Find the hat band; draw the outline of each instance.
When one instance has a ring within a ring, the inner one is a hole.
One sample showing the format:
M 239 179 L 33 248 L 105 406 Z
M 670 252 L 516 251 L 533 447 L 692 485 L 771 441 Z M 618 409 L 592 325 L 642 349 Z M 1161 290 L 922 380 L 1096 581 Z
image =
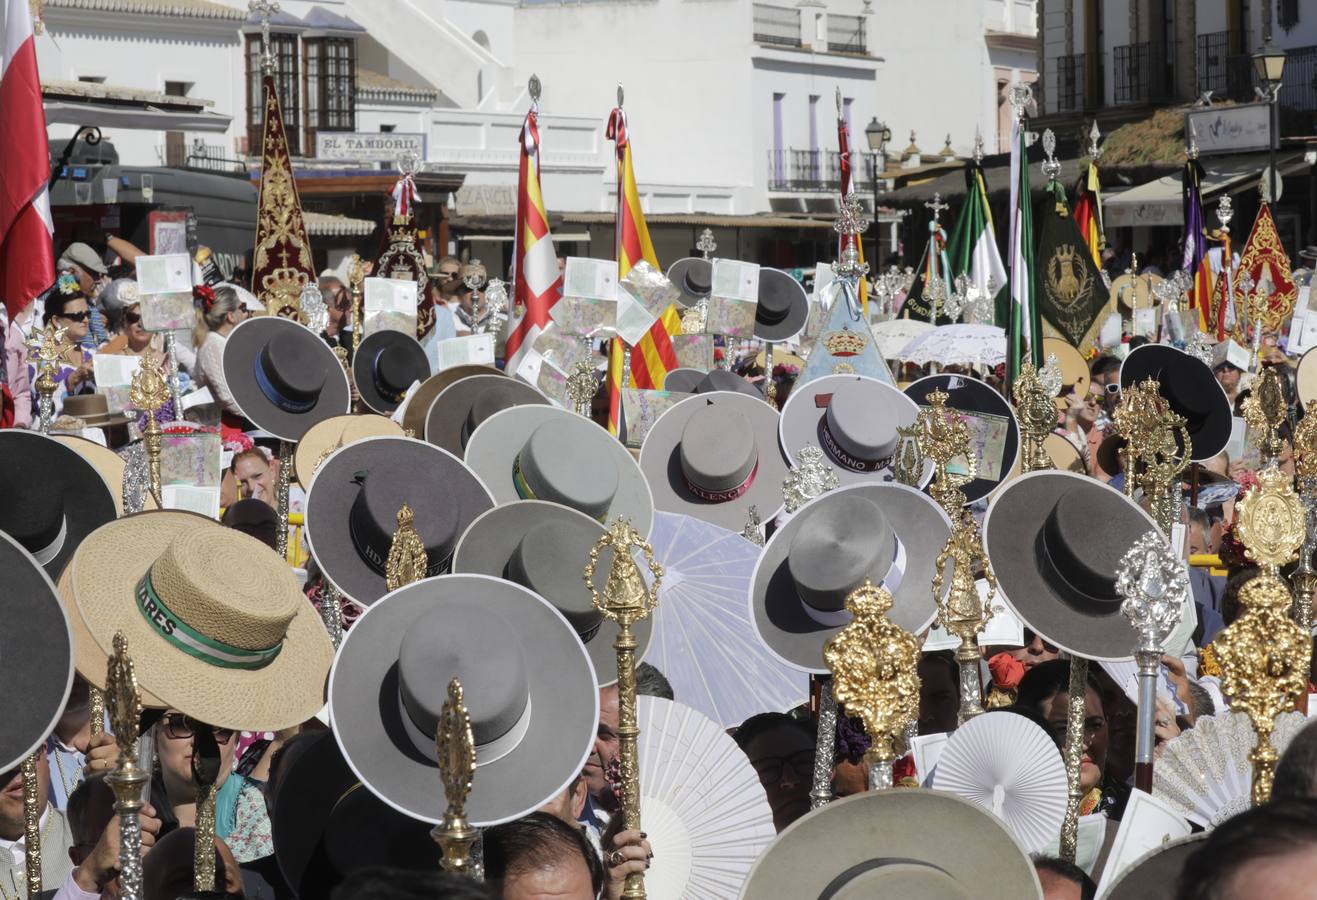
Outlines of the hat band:
M 752 485 L 757 475 L 758 467 L 757 459 L 746 479 L 739 484 L 727 490 L 715 491 L 700 487 L 687 476 L 684 471 L 682 477 L 686 487 L 691 493 L 703 500 L 714 503 L 721 503 L 735 500 L 744 495 Z
M 529 485 L 524 476 L 521 463 L 521 456 L 519 452 L 514 458 L 512 475 L 514 488 L 520 499 L 527 500 L 534 500 L 539 499 Z M 607 515 L 607 511 L 603 515 L 593 517 L 596 521 L 605 522 Z
M 1040 573 L 1048 584 L 1060 593 L 1072 595 L 1093 606 L 1109 608 L 1121 604 L 1119 599 L 1105 599 L 1082 588 L 1066 575 L 1062 566 L 1058 564 L 1048 545 L 1045 526 L 1039 533 L 1037 540 L 1037 553 L 1041 558 Z
M 260 355 L 256 355 L 254 366 L 255 378 L 257 385 L 267 400 L 283 411 L 295 414 L 307 412 L 315 406 L 317 401 L 315 397 L 305 401 L 299 401 L 288 397 L 279 391 L 269 380 L 261 364 Z
M 862 875 L 887 866 L 906 866 L 911 865 L 934 870 L 953 878 L 946 870 L 924 859 L 893 857 L 883 857 L 863 861 L 846 869 L 825 886 L 818 896 L 818 900 L 831 900 L 856 879 Z
M 361 536 L 353 517 L 349 513 L 348 522 L 350 537 L 360 556 L 374 572 L 382 576 L 387 574 L 386 570 L 388 551 L 381 552 L 375 545 Z M 427 558 L 426 577 L 432 577 L 446 572 L 451 558 L 451 553 L 436 560 L 432 561 L 432 554 L 427 550 Z
M 29 551 L 36 561 L 42 566 L 47 565 L 58 556 L 63 547 L 67 537 L 68 529 L 67 516 L 62 516 L 59 530 L 51 542 L 37 550 Z
M 278 656 L 282 648 L 282 639 L 271 647 L 255 650 L 238 647 L 213 639 L 193 629 L 180 619 L 160 597 L 153 584 L 150 569 L 138 583 L 136 590 L 139 611 L 155 632 L 172 645 L 207 664 L 222 668 L 251 670 L 264 668 Z
M 895 550 L 892 564 L 879 582 L 878 586 L 886 589 L 890 593 L 895 593 L 902 583 L 907 563 L 907 555 L 902 541 L 894 533 Z M 831 627 L 836 627 L 848 624 L 852 618 L 852 614 L 847 610 L 825 611 L 812 606 L 802 598 L 801 605 L 808 616 L 819 624 Z
M 839 444 L 827 424 L 827 417 L 826 413 L 819 418 L 818 432 L 819 440 L 824 449 L 833 460 L 848 470 L 856 472 L 874 472 L 879 471 L 890 466 L 893 458 L 891 454 L 875 460 L 868 460 L 857 457 L 844 450 Z
M 477 742 L 475 746 L 477 766 L 482 766 L 496 761 L 506 756 L 518 747 L 530 728 L 532 700 L 528 691 L 524 709 L 520 717 L 505 733 L 490 741 L 483 743 Z M 407 710 L 400 690 L 398 697 L 400 716 L 407 734 L 417 748 L 427 759 L 434 758 L 436 738 L 434 734 L 428 735 L 416 725 Z
M 389 388 L 382 382 L 378 368 L 384 350 L 382 348 L 376 355 L 371 364 L 371 373 L 373 384 L 383 399 L 396 403 L 400 403 L 406 394 L 406 390 L 396 391 Z

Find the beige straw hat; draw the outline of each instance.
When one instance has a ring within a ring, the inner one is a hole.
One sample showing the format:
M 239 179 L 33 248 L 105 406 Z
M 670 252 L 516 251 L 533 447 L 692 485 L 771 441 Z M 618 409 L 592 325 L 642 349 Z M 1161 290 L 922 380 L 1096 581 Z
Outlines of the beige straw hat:
M 74 645 L 74 661 L 76 672 L 97 689 L 105 690 L 108 657 L 89 631 L 71 591 L 71 566 L 65 568 L 57 582 L 57 588 L 67 616 Z M 165 708 L 166 704 L 150 692 L 141 689 L 139 684 L 140 699 L 143 706 L 149 708 Z M 191 513 L 180 513 L 184 515 L 196 515 Z

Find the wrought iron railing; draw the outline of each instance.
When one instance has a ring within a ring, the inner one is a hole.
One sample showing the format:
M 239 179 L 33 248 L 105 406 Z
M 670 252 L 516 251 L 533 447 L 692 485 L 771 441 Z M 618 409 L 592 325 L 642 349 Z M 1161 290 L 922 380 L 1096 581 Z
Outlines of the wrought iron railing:
M 1057 63 L 1057 112 L 1071 112 L 1082 111 L 1085 106 L 1084 81 L 1085 54 L 1058 57 Z
M 840 191 L 840 153 L 836 151 L 784 149 L 768 150 L 769 190 L 793 192 L 823 192 Z M 874 174 L 874 159 L 871 153 L 856 149 L 852 154 L 852 188 L 858 192 L 872 190 Z
M 829 51 L 862 54 L 867 53 L 866 30 L 866 17 L 829 14 L 827 18 L 827 47 Z
M 758 43 L 792 47 L 801 47 L 801 15 L 799 9 L 774 6 L 755 2 L 753 6 L 753 39 Z
M 1166 99 L 1174 93 L 1174 72 L 1175 42 L 1159 43 L 1155 46 L 1147 42 L 1113 47 L 1113 63 L 1115 78 L 1114 101 L 1118 104 L 1134 104 Z

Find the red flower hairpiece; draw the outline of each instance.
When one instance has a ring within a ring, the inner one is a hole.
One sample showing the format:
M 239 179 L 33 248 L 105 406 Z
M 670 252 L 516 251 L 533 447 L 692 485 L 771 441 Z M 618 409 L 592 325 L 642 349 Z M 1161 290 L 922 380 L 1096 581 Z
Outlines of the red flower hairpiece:
M 193 291 L 194 301 L 207 312 L 211 311 L 215 298 L 215 294 L 213 289 L 209 285 L 203 284 L 193 286 Z

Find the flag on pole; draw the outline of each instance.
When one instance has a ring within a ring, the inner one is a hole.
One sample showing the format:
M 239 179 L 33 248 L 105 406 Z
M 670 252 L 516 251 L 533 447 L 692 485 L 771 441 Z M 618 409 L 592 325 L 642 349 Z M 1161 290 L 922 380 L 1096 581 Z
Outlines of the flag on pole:
M 1004 300 L 1007 296 L 1007 274 L 996 243 L 994 225 L 981 166 L 976 160 L 966 168 L 967 195 L 949 242 L 950 272 L 953 279 L 961 275 L 968 277 L 970 284 L 983 294 Z M 994 320 L 999 324 L 1007 318 L 994 308 Z
M 624 425 L 621 414 L 621 396 L 625 343 L 618 337 L 613 337 L 609 343 L 608 366 L 609 405 L 608 422 L 609 433 L 622 439 L 624 435 Z
M 1010 266 L 1011 299 L 1009 320 L 1007 326 L 1007 389 L 1013 384 L 1025 359 L 1026 347 L 1030 359 L 1037 367 L 1042 365 L 1042 339 L 1040 317 L 1035 301 L 1034 244 L 1027 150 L 1027 133 L 1022 116 L 1016 116 L 1012 129 L 1010 215 L 1011 213 Z
M 1197 312 L 1199 330 L 1208 332 L 1213 290 L 1212 271 L 1208 256 L 1210 250 L 1202 206 L 1200 189 L 1201 167 L 1195 158 L 1191 158 L 1186 162 L 1183 197 L 1185 230 L 1183 249 L 1182 268 L 1190 276 L 1191 284 L 1189 291 L 1190 307 Z
M 32 9 L 27 0 L 3 0 L 0 30 L 4 42 L 0 50 L 0 134 L 5 135 L 5 149 L 0 155 L 0 290 L 11 320 L 54 281 L 53 228 L 47 186 L 51 171 L 32 20 Z
M 505 348 L 505 371 L 513 374 L 539 334 L 550 323 L 550 311 L 560 297 L 562 285 L 541 188 L 538 123 L 538 103 L 533 101 L 522 128 L 514 260 L 514 312 Z
M 853 189 L 853 167 L 851 158 L 849 124 L 841 114 L 842 110 L 839 101 L 838 116 L 839 162 L 840 174 L 840 202 L 844 203 Z M 859 263 L 863 265 L 865 261 L 863 242 L 858 235 L 840 234 L 837 259 L 841 259 L 848 242 L 854 241 Z M 868 321 L 867 294 L 867 280 L 862 277 L 859 281 L 859 300 L 865 321 Z M 878 210 L 874 208 L 874 228 L 877 229 Z
M 1092 160 L 1088 165 L 1086 175 L 1081 179 L 1074 208 L 1074 219 L 1096 265 L 1101 268 L 1101 253 L 1105 242 L 1102 216 L 1099 172 L 1097 162 Z

